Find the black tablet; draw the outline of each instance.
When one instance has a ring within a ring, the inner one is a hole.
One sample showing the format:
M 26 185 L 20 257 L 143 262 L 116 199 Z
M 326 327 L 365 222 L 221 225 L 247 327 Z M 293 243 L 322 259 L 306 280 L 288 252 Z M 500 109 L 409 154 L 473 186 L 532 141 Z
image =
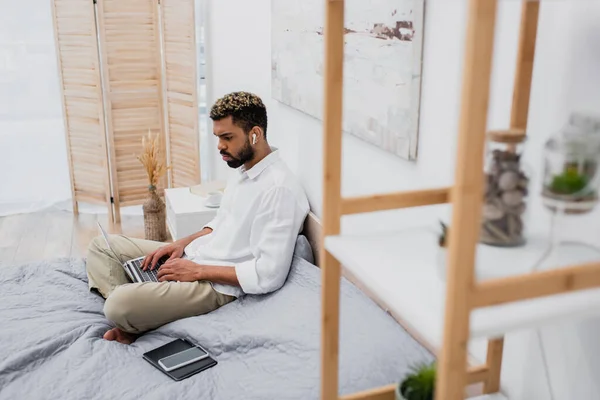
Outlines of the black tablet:
M 205 349 L 186 340 L 182 339 L 178 339 L 143 354 L 143 358 L 155 367 L 175 381 L 179 381 L 189 377 L 216 365 L 217 361 L 211 357 Z

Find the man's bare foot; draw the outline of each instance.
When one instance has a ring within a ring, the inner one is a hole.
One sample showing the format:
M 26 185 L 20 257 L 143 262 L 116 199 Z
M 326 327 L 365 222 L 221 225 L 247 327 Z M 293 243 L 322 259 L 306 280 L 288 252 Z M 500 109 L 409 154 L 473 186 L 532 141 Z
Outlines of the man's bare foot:
M 130 344 L 137 339 L 139 335 L 134 334 L 122 331 L 118 328 L 113 328 L 106 332 L 103 337 L 106 340 L 112 341 L 116 341 L 123 344 Z

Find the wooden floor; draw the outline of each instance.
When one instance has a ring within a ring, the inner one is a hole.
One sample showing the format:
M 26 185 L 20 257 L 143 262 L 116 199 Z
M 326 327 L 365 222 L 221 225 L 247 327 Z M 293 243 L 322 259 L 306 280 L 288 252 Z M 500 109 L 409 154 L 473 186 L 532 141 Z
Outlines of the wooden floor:
M 50 210 L 41 212 L 0 217 L 0 263 L 5 265 L 26 263 L 34 261 L 59 257 L 84 257 L 89 243 L 94 237 L 100 234 L 96 222 L 99 221 L 108 233 L 118 233 L 137 238 L 144 238 L 143 216 L 122 215 L 121 224 L 109 225 L 107 214 L 80 214 L 76 216 L 70 212 Z

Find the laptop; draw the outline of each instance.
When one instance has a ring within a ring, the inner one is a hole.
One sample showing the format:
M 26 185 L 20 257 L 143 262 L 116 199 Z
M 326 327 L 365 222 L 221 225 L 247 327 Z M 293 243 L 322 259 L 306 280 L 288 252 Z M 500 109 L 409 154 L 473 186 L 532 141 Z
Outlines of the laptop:
M 124 262 L 118 253 L 112 248 L 108 235 L 100 223 L 96 222 L 106 242 L 107 246 L 115 256 L 121 263 L 126 273 L 132 282 L 136 283 L 147 282 L 158 282 L 157 273 L 159 268 L 164 262 L 163 260 L 159 260 L 153 270 L 148 269 L 147 271 L 142 270 L 142 264 L 145 256 L 125 261 Z

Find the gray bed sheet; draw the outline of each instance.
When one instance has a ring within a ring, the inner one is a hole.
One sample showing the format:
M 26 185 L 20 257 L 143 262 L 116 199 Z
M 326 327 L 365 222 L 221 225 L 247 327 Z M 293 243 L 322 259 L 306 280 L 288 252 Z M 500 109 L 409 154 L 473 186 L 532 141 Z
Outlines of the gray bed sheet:
M 88 291 L 84 259 L 59 259 L 19 266 L 0 266 L 0 399 L 228 399 L 318 399 L 320 364 L 320 269 L 304 259 L 295 255 L 287 283 L 279 291 L 263 296 L 245 296 L 209 314 L 177 321 L 145 334 L 130 346 L 103 340 L 102 336 L 111 326 L 102 313 L 103 299 Z M 393 319 L 357 288 L 343 278 L 341 290 L 340 361 L 340 393 L 344 394 L 397 382 L 412 363 L 432 360 L 433 356 L 402 329 Z M 173 381 L 142 359 L 142 354 L 177 338 L 184 338 L 203 345 L 219 363 L 215 366 L 181 382 Z

